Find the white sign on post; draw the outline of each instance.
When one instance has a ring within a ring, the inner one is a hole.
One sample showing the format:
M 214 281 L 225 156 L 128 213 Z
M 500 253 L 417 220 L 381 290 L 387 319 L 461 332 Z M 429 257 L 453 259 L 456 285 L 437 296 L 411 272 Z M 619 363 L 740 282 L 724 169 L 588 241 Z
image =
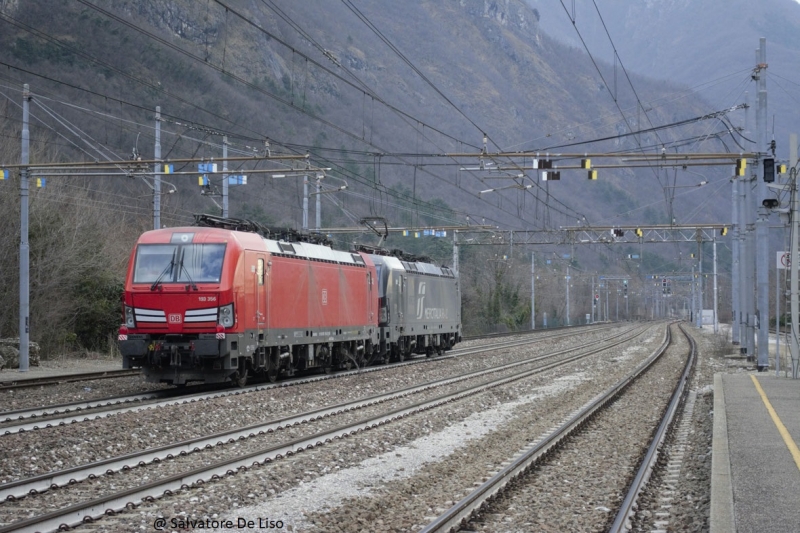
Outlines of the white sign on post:
M 782 270 L 789 269 L 791 265 L 790 255 L 790 251 L 779 251 L 775 253 L 777 254 L 777 259 L 776 268 Z

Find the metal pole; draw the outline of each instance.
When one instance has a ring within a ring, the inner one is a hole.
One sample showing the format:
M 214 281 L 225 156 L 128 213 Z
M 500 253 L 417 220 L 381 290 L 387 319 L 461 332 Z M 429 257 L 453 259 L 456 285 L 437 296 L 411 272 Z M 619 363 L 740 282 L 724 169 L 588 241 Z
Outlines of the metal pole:
M 308 186 L 308 176 L 304 174 L 303 181 L 303 212 L 302 227 L 303 231 L 308 231 L 308 211 L 309 207 L 308 202 L 308 193 L 309 195 Z
M 696 326 L 697 322 L 697 315 L 696 317 L 697 309 L 697 305 L 695 302 L 695 295 L 694 297 L 695 292 L 694 271 L 694 265 L 692 265 L 692 317 Z
M 570 276 L 570 267 L 568 263 L 567 267 L 566 284 L 566 325 L 569 326 L 570 324 L 570 300 L 569 296 Z
M 789 167 L 794 170 L 790 170 L 790 178 L 795 172 L 794 167 L 798 159 L 797 155 L 798 143 L 798 137 L 796 133 L 792 133 L 789 137 Z M 784 280 L 781 289 L 781 303 L 785 305 L 787 276 L 791 279 L 791 272 L 794 268 L 791 262 L 792 255 L 790 255 L 789 268 L 791 269 L 789 273 L 784 273 Z M 790 196 L 792 203 L 791 208 L 794 209 L 794 193 L 794 184 L 791 180 L 787 183 L 791 186 L 792 193 Z M 789 247 L 786 232 L 784 228 L 784 251 Z M 788 222 L 791 223 L 795 218 L 795 211 L 790 212 Z M 789 325 L 789 332 L 796 331 L 797 328 L 793 329 L 794 320 L 792 318 Z M 795 351 L 790 348 L 790 355 L 794 358 Z M 790 235 L 794 235 L 793 232 L 790 231 Z M 789 254 L 794 253 L 791 250 Z M 779 312 L 778 317 L 781 317 Z M 790 309 L 791 311 L 791 302 Z
M 321 180 L 318 176 L 316 183 L 316 200 L 315 198 L 316 206 L 316 223 L 315 227 L 317 232 L 319 232 L 321 225 Z
M 749 189 L 751 180 L 748 176 L 742 183 L 740 189 L 742 203 L 740 209 L 744 237 L 742 244 L 742 258 L 743 272 L 741 279 L 742 283 L 743 315 L 745 322 L 745 347 L 743 351 L 749 361 L 753 361 L 755 357 L 755 293 L 754 289 L 755 285 L 754 229 L 751 216 L 753 211 L 750 200 L 751 196 Z
M 780 276 L 779 261 L 776 261 L 775 270 L 775 284 L 776 288 L 775 293 L 775 300 L 776 332 L 776 355 L 775 362 L 776 378 L 779 374 L 780 368 L 780 329 L 781 331 L 780 322 Z
M 228 169 L 227 162 L 228 153 L 227 155 L 228 147 L 227 136 L 223 136 L 223 170 L 222 181 L 223 179 L 222 188 L 222 216 L 226 219 L 229 215 L 228 193 L 229 191 L 229 181 L 227 173 Z
M 800 188 L 798 188 L 796 161 L 792 161 L 791 177 L 792 183 L 791 229 L 790 266 L 790 292 L 791 338 L 792 378 L 798 379 L 798 365 L 800 361 L 800 350 L 798 344 L 798 335 L 800 335 L 800 327 L 798 315 L 800 311 L 800 302 L 798 296 L 798 261 L 798 234 L 800 230 Z
M 453 270 L 457 275 L 460 271 L 459 260 L 459 247 L 457 237 L 457 231 L 453 231 Z
M 617 287 L 616 292 L 616 298 L 615 303 L 616 301 L 615 319 L 618 323 L 619 319 L 619 287 Z
M 732 320 L 731 325 L 732 343 L 739 346 L 741 333 L 740 324 L 741 314 L 739 277 L 740 273 L 739 240 L 738 197 L 738 187 L 739 181 L 735 176 L 732 180 L 732 235 L 731 239 L 732 251 L 732 279 L 731 283 L 732 303 Z
M 767 109 L 766 70 L 766 39 L 761 37 L 757 65 L 761 70 L 758 77 L 757 114 L 758 143 L 757 148 L 758 156 L 756 164 L 757 193 L 756 194 L 757 216 L 755 228 L 756 234 L 756 270 L 757 290 L 758 348 L 757 367 L 760 372 L 767 369 L 769 365 L 769 333 L 768 329 L 769 319 L 769 238 L 768 225 L 769 211 L 762 203 L 767 195 L 767 188 L 764 179 L 762 160 L 767 151 Z
M 713 326 L 714 334 L 718 334 L 718 290 L 717 267 L 717 245 L 716 238 L 714 238 L 713 243 L 713 296 L 714 300 L 713 313 L 713 318 L 714 322 Z
M 534 252 L 531 252 L 531 329 L 534 330 L 535 328 L 535 267 Z
M 702 329 L 702 315 L 704 306 L 703 273 L 702 265 L 703 261 L 702 246 L 702 241 L 698 240 L 698 262 L 697 295 L 697 309 L 696 324 L 699 329 Z M 700 233 L 698 229 L 698 239 L 700 239 Z
M 749 179 L 750 172 L 746 170 L 745 175 L 739 178 L 739 205 L 738 209 L 739 221 L 739 231 L 740 243 L 739 247 L 740 259 L 739 265 L 740 301 L 740 336 L 741 340 L 740 353 L 745 354 L 748 360 L 752 360 L 752 331 L 749 325 L 752 312 L 751 305 L 753 288 L 750 283 L 749 272 L 750 268 L 748 248 L 750 235 L 748 199 Z M 750 136 L 749 121 L 750 110 L 749 103 L 749 92 L 745 91 L 745 102 L 748 106 L 745 110 L 745 135 Z
M 597 299 L 595 297 L 595 291 L 594 276 L 592 276 L 592 282 L 591 299 L 592 303 L 591 310 L 591 320 L 593 324 L 596 320 L 595 314 L 596 310 Z
M 161 229 L 161 224 L 160 212 L 161 208 L 161 172 L 159 166 L 162 164 L 159 162 L 154 165 L 153 212 L 153 219 L 154 229 Z M 161 119 L 160 106 L 156 106 L 155 125 L 155 136 L 154 159 L 158 161 L 161 157 L 161 126 L 160 128 Z
M 27 372 L 29 368 L 29 311 L 30 307 L 29 294 L 29 193 L 28 168 L 24 166 L 20 169 L 20 189 L 21 209 L 19 278 L 20 276 L 19 299 L 19 372 Z M 29 146 L 30 142 L 29 123 L 29 103 L 31 98 L 28 84 L 23 84 L 23 119 L 21 139 L 21 165 L 28 165 L 30 161 Z

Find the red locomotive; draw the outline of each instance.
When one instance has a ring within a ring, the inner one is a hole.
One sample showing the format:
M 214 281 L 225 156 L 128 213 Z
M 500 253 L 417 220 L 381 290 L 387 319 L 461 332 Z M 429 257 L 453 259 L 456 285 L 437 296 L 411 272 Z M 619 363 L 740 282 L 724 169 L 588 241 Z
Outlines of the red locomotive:
M 374 353 L 378 334 L 378 304 L 375 267 L 367 255 L 337 251 L 323 245 L 263 238 L 249 222 L 198 215 L 199 227 L 185 227 L 148 231 L 140 237 L 130 259 L 124 294 L 124 322 L 118 335 L 124 368 L 142 367 L 147 380 L 183 385 L 188 381 L 222 382 L 232 380 L 243 384 L 250 373 L 264 374 L 274 381 L 280 372 L 291 374 L 296 370 L 341 368 L 363 363 Z

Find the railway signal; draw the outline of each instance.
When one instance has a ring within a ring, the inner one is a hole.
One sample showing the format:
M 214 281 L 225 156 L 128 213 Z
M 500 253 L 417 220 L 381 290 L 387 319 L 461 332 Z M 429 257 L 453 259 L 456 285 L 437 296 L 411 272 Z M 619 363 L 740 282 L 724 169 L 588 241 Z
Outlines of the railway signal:
M 740 176 L 740 177 L 745 175 L 746 163 L 746 159 L 737 159 L 736 162 L 736 176 Z
M 764 178 L 764 182 L 771 183 L 775 181 L 775 162 L 774 158 L 765 158 L 763 161 Z

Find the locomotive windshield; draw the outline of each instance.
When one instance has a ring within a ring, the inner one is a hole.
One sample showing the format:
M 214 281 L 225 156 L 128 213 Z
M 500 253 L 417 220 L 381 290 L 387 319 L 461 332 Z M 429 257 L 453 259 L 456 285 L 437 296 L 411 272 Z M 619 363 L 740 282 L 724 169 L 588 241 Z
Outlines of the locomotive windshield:
M 146 244 L 138 246 L 136 254 L 133 283 L 196 283 L 201 282 L 216 283 L 220 281 L 225 248 L 225 243 L 213 244 Z

